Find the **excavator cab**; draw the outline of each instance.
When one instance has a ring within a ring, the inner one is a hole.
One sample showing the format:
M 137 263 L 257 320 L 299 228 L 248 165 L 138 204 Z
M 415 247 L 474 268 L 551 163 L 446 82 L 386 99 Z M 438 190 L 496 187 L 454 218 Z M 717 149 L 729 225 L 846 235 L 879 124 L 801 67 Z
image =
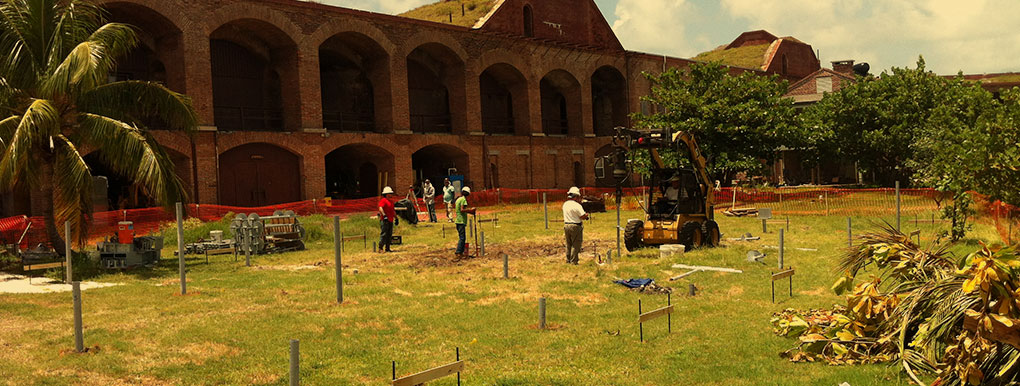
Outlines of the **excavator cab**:
M 646 194 L 642 199 L 646 213 L 645 220 L 630 220 L 625 229 L 624 241 L 628 251 L 665 244 L 683 244 L 687 250 L 703 247 L 716 247 L 720 244 L 721 235 L 718 224 L 714 220 L 714 191 L 707 172 L 706 161 L 692 135 L 685 132 L 672 132 L 668 130 L 650 130 L 642 131 L 618 128 L 614 138 L 615 152 L 604 161 L 614 164 L 614 171 L 622 168 L 621 162 L 635 149 L 648 149 L 652 159 L 652 168 L 644 186 Z M 658 151 L 671 148 L 681 157 L 686 158 L 686 167 L 666 167 Z M 618 187 L 622 187 L 625 179 L 617 179 Z

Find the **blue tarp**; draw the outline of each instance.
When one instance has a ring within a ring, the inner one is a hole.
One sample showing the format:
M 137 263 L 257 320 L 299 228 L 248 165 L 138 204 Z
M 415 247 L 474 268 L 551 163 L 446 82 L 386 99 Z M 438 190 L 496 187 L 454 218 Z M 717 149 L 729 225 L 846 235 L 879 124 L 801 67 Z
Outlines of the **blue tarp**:
M 620 284 L 629 288 L 639 288 L 651 284 L 655 280 L 648 278 L 636 279 L 632 278 L 627 280 L 617 280 L 613 282 L 619 284 Z

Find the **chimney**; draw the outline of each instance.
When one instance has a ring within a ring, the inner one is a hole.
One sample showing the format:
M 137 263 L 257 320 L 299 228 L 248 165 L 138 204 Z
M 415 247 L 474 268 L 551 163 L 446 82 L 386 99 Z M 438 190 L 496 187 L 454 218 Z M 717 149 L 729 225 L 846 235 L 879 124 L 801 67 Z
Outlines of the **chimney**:
M 839 61 L 831 61 L 833 71 L 841 74 L 853 76 L 853 72 L 854 60 L 841 60 Z

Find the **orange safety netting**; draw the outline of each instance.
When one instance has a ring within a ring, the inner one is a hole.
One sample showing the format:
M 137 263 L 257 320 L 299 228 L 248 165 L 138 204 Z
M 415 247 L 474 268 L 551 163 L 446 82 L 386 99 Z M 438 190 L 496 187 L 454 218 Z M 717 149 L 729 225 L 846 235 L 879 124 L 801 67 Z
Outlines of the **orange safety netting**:
M 774 214 L 791 215 L 888 215 L 896 212 L 895 189 L 790 188 L 776 189 L 758 189 L 724 188 L 715 192 L 716 209 L 720 211 L 736 207 L 771 208 Z M 272 215 L 276 211 L 292 211 L 301 216 L 317 214 L 332 215 L 375 212 L 379 197 L 347 200 L 311 200 L 254 208 L 217 205 L 193 204 L 186 205 L 186 216 L 205 221 L 216 221 L 231 213 L 256 213 L 262 216 Z M 146 208 L 103 212 L 92 214 L 89 240 L 105 237 L 115 233 L 118 221 L 131 221 L 137 234 L 158 233 L 160 225 L 175 220 L 175 213 L 160 208 Z M 559 202 L 566 198 L 566 189 L 494 189 L 472 193 L 470 200 L 471 205 L 482 207 L 512 204 L 541 204 L 544 196 L 547 202 Z M 47 242 L 43 217 L 16 216 L 0 219 L 0 244 L 12 244 L 20 242 L 22 248 Z M 1020 214 L 1017 207 L 1000 202 L 989 202 L 986 197 L 975 194 L 979 212 L 998 229 L 1004 241 L 1012 241 L 1011 233 Z M 929 189 L 901 189 L 901 213 L 906 216 L 931 215 L 947 197 L 944 193 Z M 623 209 L 635 209 L 644 206 L 646 188 L 625 188 Z M 607 208 L 615 210 L 615 188 L 583 188 L 582 195 L 605 197 Z M 442 196 L 436 196 L 437 207 L 443 207 Z M 416 203 L 424 211 L 424 201 L 419 198 Z

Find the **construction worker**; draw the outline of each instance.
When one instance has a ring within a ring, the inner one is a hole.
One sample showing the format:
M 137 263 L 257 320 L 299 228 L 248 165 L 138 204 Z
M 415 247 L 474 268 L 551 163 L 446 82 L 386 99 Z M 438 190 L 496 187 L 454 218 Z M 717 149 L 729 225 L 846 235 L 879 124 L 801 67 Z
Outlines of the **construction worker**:
M 467 214 L 475 214 L 476 212 L 474 208 L 468 207 L 467 197 L 470 196 L 471 192 L 470 188 L 465 186 L 461 192 L 461 196 L 457 199 L 455 204 L 456 216 L 455 222 L 458 235 L 458 242 L 456 252 L 457 257 L 463 257 L 465 254 L 466 232 L 467 220 Z
M 446 217 L 449 222 L 453 222 L 453 206 L 455 198 L 455 189 L 447 177 L 444 181 L 443 195 L 443 199 L 446 206 Z
M 389 198 L 395 193 L 391 187 L 387 186 L 382 190 L 382 197 L 378 204 L 378 211 L 380 222 L 380 239 L 378 249 L 380 253 L 392 252 L 390 248 L 392 240 L 393 228 L 396 217 L 396 212 L 394 204 Z
M 429 216 L 429 221 L 433 223 L 437 223 L 437 218 L 435 212 L 435 188 L 431 183 L 429 179 L 425 179 L 423 185 L 423 194 L 425 203 Z
M 583 220 L 587 220 L 589 216 L 584 210 L 580 203 L 582 199 L 579 188 L 575 187 L 571 187 L 568 192 L 568 199 L 563 205 L 564 230 L 566 245 L 566 259 L 568 264 L 579 265 L 579 254 L 581 250 L 583 241 Z

